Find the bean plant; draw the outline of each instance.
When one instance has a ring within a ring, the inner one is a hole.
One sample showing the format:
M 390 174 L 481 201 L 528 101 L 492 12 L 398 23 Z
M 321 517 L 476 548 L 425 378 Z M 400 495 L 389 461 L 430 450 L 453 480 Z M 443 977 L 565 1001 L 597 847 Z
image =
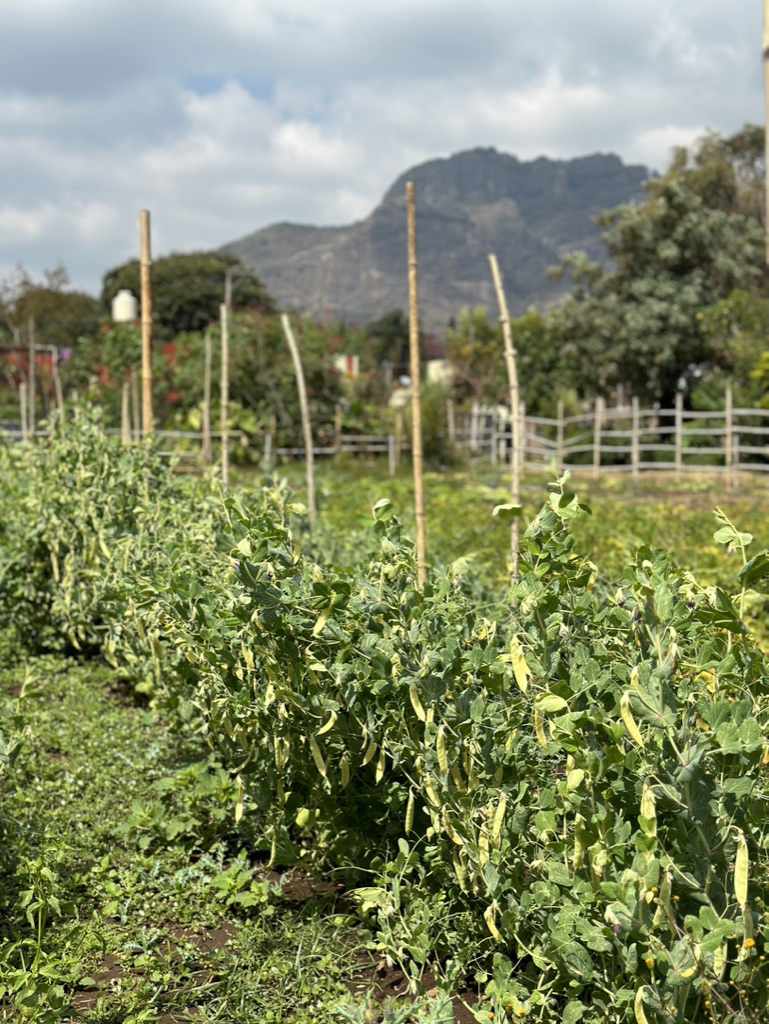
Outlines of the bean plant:
M 180 482 L 149 444 L 121 450 L 83 413 L 77 423 L 63 424 L 50 448 L 7 453 L 16 481 L 5 497 L 0 552 L 0 608 L 32 640 L 99 651 L 176 716 L 181 728 L 199 728 L 233 779 L 233 815 L 254 821 L 255 850 L 275 866 L 296 863 L 337 873 L 371 924 L 378 949 L 417 983 L 428 967 L 448 992 L 474 979 L 486 988 L 477 1020 L 563 1022 L 762 1021 L 767 1003 L 769 730 L 766 661 L 742 621 L 745 600 L 769 580 L 769 553 L 748 557 L 751 539 L 720 513 L 715 540 L 739 553 L 742 566 L 730 590 L 704 586 L 661 554 L 642 548 L 616 579 L 606 580 L 575 548 L 570 526 L 589 512 L 560 479 L 524 535 L 519 578 L 500 594 L 479 591 L 469 562 L 434 568 L 424 590 L 416 586 L 414 552 L 386 499 L 373 508 L 373 555 L 343 570 L 302 549 L 293 526 L 299 511 L 279 486 L 227 497 L 214 481 Z

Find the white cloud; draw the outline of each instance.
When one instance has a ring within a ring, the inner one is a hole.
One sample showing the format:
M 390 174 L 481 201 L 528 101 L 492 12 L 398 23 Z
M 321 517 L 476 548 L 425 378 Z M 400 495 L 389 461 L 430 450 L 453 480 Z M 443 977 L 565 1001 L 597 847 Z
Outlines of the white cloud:
M 341 0 L 231 0 L 153 0 L 29 0 L 5 13 L 0 50 L 0 267 L 22 262 L 36 273 L 63 258 L 76 282 L 95 288 L 103 271 L 136 251 L 136 212 L 145 205 L 153 211 L 155 251 L 215 246 L 277 219 L 337 224 L 366 215 L 395 176 L 415 162 L 479 145 L 492 145 L 527 159 L 541 154 L 566 157 L 601 150 L 661 168 L 674 145 L 690 143 L 706 127 L 729 132 L 761 116 L 759 5 L 724 4 L 722 0 L 648 0 L 644 6 L 622 0 L 369 0 L 353 7 Z

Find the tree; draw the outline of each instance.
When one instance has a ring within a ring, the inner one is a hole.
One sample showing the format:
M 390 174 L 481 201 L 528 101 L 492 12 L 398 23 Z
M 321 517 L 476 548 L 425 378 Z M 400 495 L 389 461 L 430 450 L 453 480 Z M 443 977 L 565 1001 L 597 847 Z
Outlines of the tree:
M 374 361 L 378 365 L 388 361 L 396 374 L 401 373 L 408 374 L 409 362 L 409 325 L 408 318 L 402 310 L 398 309 L 389 312 L 366 326 L 365 333 L 370 342 L 369 350 Z
M 156 336 L 161 339 L 169 339 L 182 332 L 199 331 L 218 320 L 220 304 L 224 301 L 225 274 L 228 270 L 232 271 L 232 300 L 234 309 L 250 309 L 265 313 L 274 311 L 274 303 L 256 274 L 235 257 L 214 252 L 195 252 L 162 257 L 154 261 L 152 267 L 153 293 L 153 311 Z M 120 289 L 129 289 L 137 298 L 140 293 L 138 260 L 132 260 L 109 271 L 104 275 L 101 297 L 105 310 L 109 310 L 112 300 Z
M 702 140 L 693 155 L 678 149 L 667 173 L 647 185 L 647 198 L 641 204 L 621 206 L 599 217 L 612 265 L 605 269 L 579 254 L 568 257 L 557 273 L 570 272 L 576 285 L 574 294 L 550 315 L 551 326 L 559 347 L 572 358 L 577 385 L 585 395 L 605 393 L 612 386 L 624 384 L 641 397 L 671 403 L 680 378 L 713 361 L 712 340 L 703 330 L 699 312 L 740 287 L 753 291 L 764 283 L 762 227 L 755 208 L 752 180 L 758 172 L 757 146 L 763 135 L 748 127 L 726 141 L 711 135 Z
M 100 303 L 90 295 L 70 288 L 66 270 L 60 266 L 45 272 L 42 280 L 36 280 L 22 267 L 18 267 L 12 277 L 0 282 L 0 321 L 5 329 L 7 342 L 26 344 L 25 331 L 33 318 L 39 344 L 74 348 L 81 337 L 93 334 L 98 328 L 102 313 Z

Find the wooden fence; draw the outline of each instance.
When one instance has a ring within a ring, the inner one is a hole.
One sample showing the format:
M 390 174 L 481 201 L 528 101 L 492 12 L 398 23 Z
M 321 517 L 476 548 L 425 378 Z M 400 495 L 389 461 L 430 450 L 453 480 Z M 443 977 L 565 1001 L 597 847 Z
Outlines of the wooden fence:
M 596 478 L 606 473 L 629 473 L 637 477 L 642 471 L 705 472 L 769 472 L 769 409 L 733 407 L 728 389 L 722 409 L 705 411 L 685 410 L 680 395 L 673 408 L 642 408 L 635 399 L 630 405 L 610 408 L 599 398 L 588 412 L 566 416 L 561 409 L 557 418 L 530 416 L 521 408 L 522 468 L 543 471 L 570 469 L 590 473 Z M 513 457 L 512 428 L 509 411 L 503 407 L 488 407 L 476 404 L 466 411 L 455 410 L 450 402 L 446 418 L 446 441 L 472 458 L 488 458 L 492 464 L 507 465 Z M 318 457 L 387 455 L 391 473 L 396 471 L 402 454 L 409 452 L 404 431 L 388 435 L 345 433 L 339 423 L 332 441 L 313 448 Z M 168 451 L 199 462 L 204 442 L 201 432 L 157 429 L 156 434 Z M 275 447 L 272 433 L 265 433 L 260 440 L 263 464 L 270 466 L 280 459 L 304 458 L 303 446 Z M 0 423 L 0 434 L 10 441 L 24 438 L 18 424 Z M 231 445 L 254 442 L 237 430 L 228 434 Z
M 546 468 L 588 470 L 596 477 L 604 473 L 627 472 L 637 477 L 642 471 L 707 472 L 769 472 L 769 409 L 733 407 L 728 391 L 723 409 L 703 411 L 684 410 L 681 395 L 673 408 L 642 408 L 635 399 L 629 406 L 610 408 L 599 398 L 588 413 L 552 418 L 522 415 L 522 463 L 533 470 Z M 454 415 L 455 429 L 454 443 L 471 454 L 486 455 L 492 462 L 509 461 L 512 456 L 512 432 L 507 409 L 476 406 L 463 415 Z

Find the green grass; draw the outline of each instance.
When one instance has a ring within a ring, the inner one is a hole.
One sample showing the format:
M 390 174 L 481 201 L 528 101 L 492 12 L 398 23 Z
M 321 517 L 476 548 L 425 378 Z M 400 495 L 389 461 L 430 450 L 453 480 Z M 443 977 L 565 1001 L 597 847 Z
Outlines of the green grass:
M 0 984 L 29 986 L 29 1014 L 0 1000 L 0 1020 L 41 1022 L 65 1020 L 103 1024 L 203 1022 L 314 1022 L 339 1020 L 336 1010 L 349 998 L 349 987 L 363 971 L 365 931 L 352 925 L 333 896 L 293 898 L 305 885 L 269 877 L 238 851 L 248 841 L 249 823 L 232 821 L 231 781 L 213 769 L 195 737 L 174 738 L 152 711 L 135 707 L 113 688 L 113 677 L 105 669 L 40 658 L 2 676 L 2 716 L 17 707 L 25 731 L 21 753 L 5 782 L 0 802 L 4 823 L 0 891 L 8 897 L 0 909 Z M 20 906 L 31 887 L 46 911 L 38 946 L 39 908 L 26 919 Z

